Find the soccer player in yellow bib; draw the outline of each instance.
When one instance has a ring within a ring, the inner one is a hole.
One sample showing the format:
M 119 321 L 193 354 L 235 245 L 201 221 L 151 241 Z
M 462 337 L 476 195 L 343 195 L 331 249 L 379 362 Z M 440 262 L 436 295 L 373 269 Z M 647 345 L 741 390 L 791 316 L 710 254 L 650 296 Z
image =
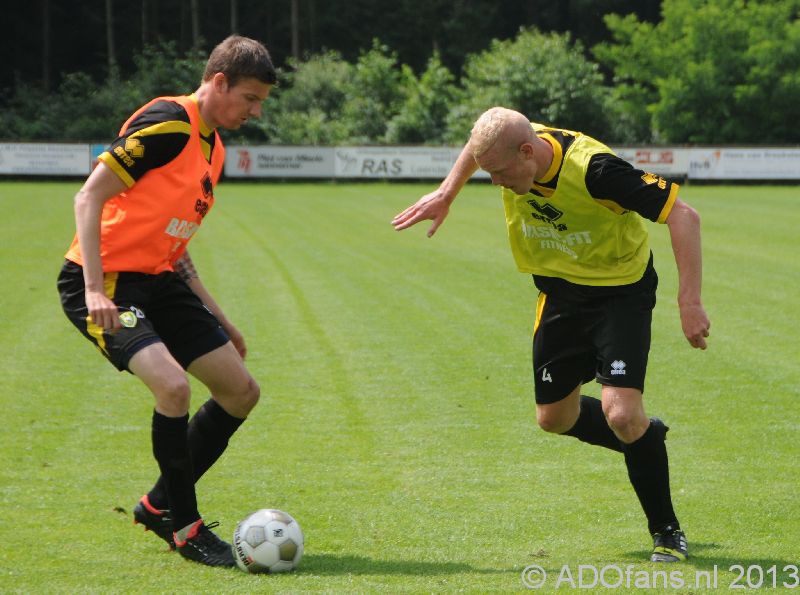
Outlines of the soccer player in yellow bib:
M 668 225 L 679 276 L 678 302 L 683 332 L 692 347 L 706 349 L 710 323 L 701 301 L 702 264 L 699 215 L 677 196 L 679 185 L 633 167 L 597 140 L 578 132 L 548 127 L 529 121 L 522 113 L 496 106 L 482 114 L 473 127 L 471 137 L 442 185 L 393 218 L 394 229 L 403 230 L 423 220 L 433 220 L 427 236 L 432 236 L 445 219 L 457 194 L 479 167 L 489 173 L 493 184 L 501 186 L 511 249 L 520 272 L 531 273 L 539 292 L 533 336 L 533 361 L 537 419 L 540 428 L 623 453 L 629 477 L 645 513 L 654 544 L 653 562 L 676 562 L 688 559 L 688 545 L 672 505 L 665 440 L 668 428 L 660 419 L 647 417 L 643 404 L 643 389 L 651 337 L 651 321 L 658 281 L 642 217 Z M 595 378 L 602 386 L 601 400 L 580 395 L 582 385 Z

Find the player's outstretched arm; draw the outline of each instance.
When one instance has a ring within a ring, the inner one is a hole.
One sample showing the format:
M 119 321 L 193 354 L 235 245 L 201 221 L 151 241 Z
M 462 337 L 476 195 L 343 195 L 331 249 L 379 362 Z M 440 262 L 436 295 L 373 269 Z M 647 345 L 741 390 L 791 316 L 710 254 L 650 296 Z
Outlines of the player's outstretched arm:
M 691 207 L 679 199 L 677 199 L 666 221 L 670 231 L 672 247 L 676 262 L 679 280 L 678 302 L 683 331 L 688 341 L 695 348 L 706 349 L 707 345 L 706 339 L 709 335 L 710 323 L 701 301 L 702 267 L 700 221 L 698 213 Z
M 410 227 L 423 220 L 432 220 L 433 222 L 427 233 L 427 237 L 432 237 L 449 213 L 450 206 L 460 191 L 472 175 L 477 171 L 478 167 L 468 145 L 463 149 L 448 175 L 437 190 L 427 194 L 393 218 L 392 224 L 397 232 Z

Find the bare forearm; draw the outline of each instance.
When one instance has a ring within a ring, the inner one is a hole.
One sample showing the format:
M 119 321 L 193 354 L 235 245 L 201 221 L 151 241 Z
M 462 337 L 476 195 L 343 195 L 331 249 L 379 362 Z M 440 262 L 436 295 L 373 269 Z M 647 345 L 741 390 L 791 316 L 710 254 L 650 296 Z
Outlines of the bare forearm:
M 682 204 L 680 208 L 671 214 L 668 221 L 673 251 L 675 257 L 679 278 L 678 304 L 683 305 L 699 304 L 701 300 L 702 270 L 702 261 L 700 223 L 699 215 L 688 205 Z
M 92 172 L 74 199 L 76 228 L 84 270 L 84 275 L 87 291 L 103 292 L 103 274 L 101 256 L 101 218 L 105 202 L 126 189 L 125 183 L 109 168 L 102 161 Z
M 174 270 L 189 287 L 212 312 L 224 327 L 228 322 L 222 310 L 208 291 L 200 279 L 195 266 L 187 250 L 174 264 Z
M 222 327 L 227 333 L 233 345 L 243 360 L 246 356 L 247 352 L 247 347 L 244 338 L 240 332 L 227 318 L 221 308 L 205 287 L 199 277 L 197 273 L 196 269 L 188 252 L 185 252 L 174 264 L 175 271 L 187 284 L 192 291 L 211 312 L 217 319 Z
M 440 190 L 447 199 L 449 203 L 452 203 L 456 196 L 471 177 L 477 170 L 478 166 L 472 154 L 468 143 L 462 150 L 460 154 L 449 173 L 440 186 Z
M 227 328 L 229 322 L 223 311 L 205 287 L 199 277 L 194 277 L 187 284 L 190 288 L 200 299 L 203 303 L 214 315 L 219 321 L 223 328 Z
M 75 210 L 76 230 L 83 262 L 84 278 L 87 291 L 103 292 L 103 274 L 100 247 L 100 221 L 103 207 L 103 203 L 96 200 L 92 200 L 85 189 L 81 189 L 75 197 Z
M 116 305 L 105 293 L 103 269 L 101 254 L 101 220 L 105 202 L 123 190 L 126 186 L 112 171 L 102 163 L 94 170 L 75 197 L 74 205 L 76 229 L 83 267 L 85 287 L 85 301 L 90 321 L 105 329 L 120 328 L 120 323 Z
M 181 257 L 174 263 L 174 271 L 188 284 L 193 280 L 191 279 L 199 278 L 195 267 L 188 251 L 185 251 Z
M 679 278 L 678 302 L 683 332 L 692 347 L 706 349 L 710 330 L 710 322 L 701 301 L 702 264 L 699 216 L 696 211 L 678 199 L 667 219 Z

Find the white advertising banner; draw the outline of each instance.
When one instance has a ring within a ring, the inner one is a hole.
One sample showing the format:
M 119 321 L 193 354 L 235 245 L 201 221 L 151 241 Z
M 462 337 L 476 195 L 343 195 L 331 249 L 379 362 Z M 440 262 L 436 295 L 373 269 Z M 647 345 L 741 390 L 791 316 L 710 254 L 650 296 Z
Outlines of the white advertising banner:
M 74 175 L 87 176 L 90 171 L 90 156 L 89 145 L 83 144 L 16 143 L 0 143 L 0 174 L 33 175 Z
M 336 147 L 335 152 L 335 176 L 346 178 L 359 178 L 398 179 L 409 178 L 413 179 L 428 178 L 440 179 L 446 176 L 460 153 L 460 148 L 414 147 Z M 481 172 L 475 177 L 489 177 L 485 172 Z
M 273 146 L 226 146 L 226 155 L 224 172 L 226 176 L 239 178 L 244 177 L 261 178 L 270 177 L 287 178 L 291 177 L 304 178 L 331 178 L 335 176 L 334 159 L 334 147 Z
M 652 173 L 668 176 L 682 176 L 687 174 L 690 160 L 689 150 L 684 148 L 653 148 L 641 147 L 639 148 L 624 148 L 614 149 L 615 153 L 621 158 L 629 162 L 636 168 Z
M 800 149 L 785 148 L 769 148 L 753 147 L 751 148 L 723 148 L 691 149 L 691 157 L 688 170 L 688 174 L 691 179 L 754 180 L 760 179 L 769 180 L 793 180 L 800 179 Z
M 459 147 L 422 147 L 361 146 L 357 147 L 257 146 L 227 146 L 224 174 L 230 178 L 385 179 L 426 179 L 441 180 L 447 175 L 460 153 Z M 637 168 L 660 175 L 706 180 L 800 180 L 800 148 L 762 147 L 718 147 L 696 148 L 674 147 L 617 147 L 613 151 Z M 101 145 L 45 143 L 0 143 L 0 175 L 56 175 L 84 177 L 90 173 L 92 161 L 105 147 Z M 479 170 L 474 177 L 488 179 L 487 172 Z

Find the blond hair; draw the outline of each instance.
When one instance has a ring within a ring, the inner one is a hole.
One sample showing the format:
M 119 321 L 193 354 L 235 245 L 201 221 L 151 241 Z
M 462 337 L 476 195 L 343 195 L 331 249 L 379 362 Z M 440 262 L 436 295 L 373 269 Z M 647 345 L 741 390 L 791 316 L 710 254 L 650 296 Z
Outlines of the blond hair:
M 510 146 L 518 140 L 522 142 L 531 138 L 533 133 L 528 120 L 523 114 L 507 108 L 496 106 L 485 111 L 476 121 L 472 129 L 469 143 L 471 151 L 474 157 L 479 157 L 485 153 L 501 138 L 508 139 Z M 513 135 L 508 133 L 514 131 Z

